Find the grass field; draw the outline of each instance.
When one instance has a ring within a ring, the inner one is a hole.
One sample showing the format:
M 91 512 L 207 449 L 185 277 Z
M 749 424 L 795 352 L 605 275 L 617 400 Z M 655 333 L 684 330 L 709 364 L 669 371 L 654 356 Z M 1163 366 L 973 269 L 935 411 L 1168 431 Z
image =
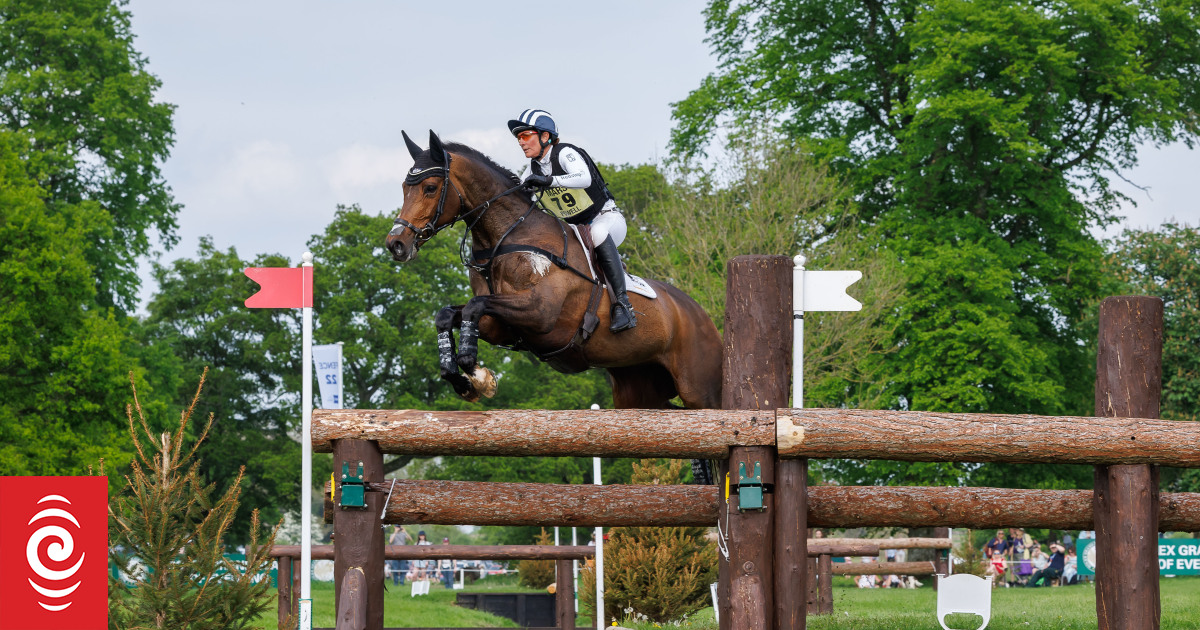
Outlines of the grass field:
M 856 589 L 846 581 L 835 582 L 833 615 L 809 616 L 807 627 L 813 630 L 896 630 L 941 629 L 935 618 L 936 594 L 929 586 L 916 590 L 894 589 Z M 992 616 L 987 630 L 1080 630 L 1096 628 L 1094 586 L 1086 584 L 1056 588 L 993 589 Z M 410 598 L 406 587 L 388 592 L 385 597 L 385 627 L 517 627 L 511 621 L 483 613 L 454 607 L 454 593 L 435 585 L 428 596 Z M 1200 577 L 1165 579 L 1161 580 L 1162 630 L 1200 630 Z M 333 627 L 333 589 L 330 583 L 313 582 L 314 627 Z M 710 607 L 679 623 L 679 627 L 695 630 L 717 630 Z M 494 590 L 508 592 L 528 591 L 509 581 L 498 583 L 490 579 L 466 587 L 468 591 Z M 979 617 L 955 614 L 946 621 L 950 627 L 975 630 L 979 624 Z M 665 626 L 625 621 L 622 625 L 639 630 L 651 630 Z M 275 611 L 274 607 L 262 620 L 262 628 L 275 629 Z M 578 624 L 582 627 L 588 621 L 579 617 Z

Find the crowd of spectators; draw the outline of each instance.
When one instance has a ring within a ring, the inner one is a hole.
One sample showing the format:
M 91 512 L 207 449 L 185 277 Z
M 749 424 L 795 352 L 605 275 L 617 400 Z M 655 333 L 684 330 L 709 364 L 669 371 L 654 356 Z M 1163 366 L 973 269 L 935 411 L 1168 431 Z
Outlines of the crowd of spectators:
M 1000 530 L 985 544 L 982 551 L 988 560 L 987 575 L 993 577 L 993 585 L 1007 587 L 1019 586 L 1030 587 L 1063 585 L 1076 583 L 1079 579 L 1076 570 L 1077 560 L 1071 535 L 1066 533 L 1061 539 L 1047 541 L 1045 546 L 1020 528 L 1010 528 L 1007 532 Z M 1081 532 L 1080 538 L 1094 537 L 1094 532 Z
M 406 581 L 417 581 L 438 580 L 448 589 L 453 588 L 454 578 L 454 573 L 457 568 L 457 561 L 449 559 L 440 560 L 387 560 L 387 571 L 392 577 L 394 586 L 404 585 Z M 403 525 L 395 527 L 388 540 L 387 545 L 404 545 L 408 544 L 425 545 L 433 545 L 428 539 L 425 531 L 419 531 L 415 541 Z M 445 544 L 451 544 L 447 536 L 441 543 Z

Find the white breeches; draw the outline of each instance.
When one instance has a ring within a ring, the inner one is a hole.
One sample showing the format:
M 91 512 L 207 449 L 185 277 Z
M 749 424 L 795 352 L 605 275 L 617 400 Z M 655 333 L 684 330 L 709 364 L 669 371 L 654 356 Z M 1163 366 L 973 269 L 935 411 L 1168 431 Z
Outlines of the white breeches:
M 596 217 L 590 225 L 591 235 L 594 243 L 597 247 L 609 237 L 613 239 L 615 245 L 620 245 L 626 236 L 627 232 L 626 222 L 621 212 L 617 211 L 603 212 Z

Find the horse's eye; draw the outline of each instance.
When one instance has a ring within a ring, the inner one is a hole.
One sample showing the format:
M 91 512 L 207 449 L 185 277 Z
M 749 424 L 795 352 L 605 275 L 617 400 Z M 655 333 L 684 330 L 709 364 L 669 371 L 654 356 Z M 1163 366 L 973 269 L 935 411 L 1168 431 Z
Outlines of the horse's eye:
M 424 190 L 425 194 L 432 195 L 437 191 L 438 187 L 434 184 L 431 183 L 424 186 Z

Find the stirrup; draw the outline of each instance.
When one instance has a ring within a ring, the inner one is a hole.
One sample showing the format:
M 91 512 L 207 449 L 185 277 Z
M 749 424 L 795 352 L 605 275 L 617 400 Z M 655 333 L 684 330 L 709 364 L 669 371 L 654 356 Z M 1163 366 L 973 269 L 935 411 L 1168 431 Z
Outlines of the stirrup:
M 614 332 L 618 332 L 633 328 L 637 325 L 636 318 L 631 306 L 619 301 L 613 304 L 611 312 L 611 320 L 610 331 Z

